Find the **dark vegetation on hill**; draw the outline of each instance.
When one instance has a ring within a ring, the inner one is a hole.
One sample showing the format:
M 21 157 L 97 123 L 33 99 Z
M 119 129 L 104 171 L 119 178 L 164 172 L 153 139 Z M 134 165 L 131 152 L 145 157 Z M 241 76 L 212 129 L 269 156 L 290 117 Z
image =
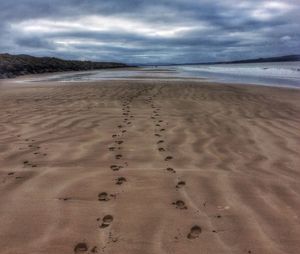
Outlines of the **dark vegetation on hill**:
M 31 74 L 48 73 L 52 72 L 75 71 L 94 70 L 99 69 L 116 68 L 129 67 L 125 64 L 112 62 L 100 62 L 82 61 L 64 60 L 56 58 L 50 57 L 35 57 L 27 55 L 20 55 L 0 54 L 0 78 L 11 78 L 22 75 Z
M 229 63 L 227 64 L 234 63 L 255 63 L 272 62 L 279 62 L 296 61 L 300 61 L 300 55 L 289 55 L 285 56 L 275 57 L 266 58 L 262 58 L 252 59 L 242 60 L 226 62 L 218 62 L 221 63 Z

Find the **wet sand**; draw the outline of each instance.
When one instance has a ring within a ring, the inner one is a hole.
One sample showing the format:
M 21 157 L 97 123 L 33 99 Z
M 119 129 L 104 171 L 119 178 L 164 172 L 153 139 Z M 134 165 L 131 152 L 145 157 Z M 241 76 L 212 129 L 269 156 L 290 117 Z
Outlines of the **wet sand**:
M 209 84 L 204 82 L 155 80 L 123 81 L 65 84 L 54 83 L 6 84 L 3 80 L 0 86 L 0 254 L 42 253 L 53 254 L 80 253 L 176 254 L 223 253 L 298 254 L 300 249 L 300 99 L 300 91 L 296 90 L 265 87 Z

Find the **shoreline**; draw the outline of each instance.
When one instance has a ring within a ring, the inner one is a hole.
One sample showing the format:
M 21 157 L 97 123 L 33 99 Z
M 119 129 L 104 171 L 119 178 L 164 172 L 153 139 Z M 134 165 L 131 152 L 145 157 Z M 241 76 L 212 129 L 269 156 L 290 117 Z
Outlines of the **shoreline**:
M 119 81 L 126 80 L 130 81 L 145 80 L 158 80 L 191 81 L 197 82 L 202 81 L 212 83 L 228 84 L 247 85 L 288 88 L 293 89 L 300 89 L 300 87 L 295 80 L 291 84 L 291 79 L 287 79 L 287 77 L 269 77 L 269 81 L 263 80 L 267 78 L 263 76 L 261 81 L 254 75 L 251 79 L 249 75 L 244 77 L 237 75 L 231 77 L 224 73 L 222 78 L 220 73 L 215 73 L 215 77 L 202 73 L 202 75 L 197 75 L 187 72 L 186 73 L 180 69 L 172 69 L 172 66 L 167 69 L 164 67 L 160 68 L 142 67 L 126 67 L 122 68 L 106 69 L 99 70 L 81 71 L 59 72 L 40 74 L 26 75 L 11 79 L 7 79 L 19 82 L 49 82 L 72 83 L 106 81 Z

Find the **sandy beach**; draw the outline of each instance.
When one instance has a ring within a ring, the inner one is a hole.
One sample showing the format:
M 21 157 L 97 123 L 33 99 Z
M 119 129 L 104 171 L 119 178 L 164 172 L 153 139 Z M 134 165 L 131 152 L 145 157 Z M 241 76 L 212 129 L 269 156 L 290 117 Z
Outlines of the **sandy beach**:
M 216 84 L 197 81 L 171 80 L 150 80 L 146 79 L 73 83 L 45 82 L 25 83 L 0 82 L 0 254 L 64 254 L 68 253 L 185 254 L 211 253 L 216 254 L 299 254 L 300 247 L 300 90 L 257 86 Z

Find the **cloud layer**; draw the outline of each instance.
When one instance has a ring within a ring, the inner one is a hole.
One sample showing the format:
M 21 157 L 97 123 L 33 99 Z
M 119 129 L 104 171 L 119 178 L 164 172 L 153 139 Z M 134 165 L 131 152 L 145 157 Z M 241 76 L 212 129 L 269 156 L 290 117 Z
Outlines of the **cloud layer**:
M 275 1 L 271 0 L 224 0 L 220 1 L 205 0 L 110 0 L 16 0 L 12 1 L 0 1 L 0 52 L 8 52 L 14 54 L 24 53 L 39 56 L 43 55 L 60 57 L 70 59 L 85 59 L 111 61 L 120 61 L 128 63 L 177 63 L 228 60 L 266 56 L 300 53 L 300 2 L 296 0 Z

